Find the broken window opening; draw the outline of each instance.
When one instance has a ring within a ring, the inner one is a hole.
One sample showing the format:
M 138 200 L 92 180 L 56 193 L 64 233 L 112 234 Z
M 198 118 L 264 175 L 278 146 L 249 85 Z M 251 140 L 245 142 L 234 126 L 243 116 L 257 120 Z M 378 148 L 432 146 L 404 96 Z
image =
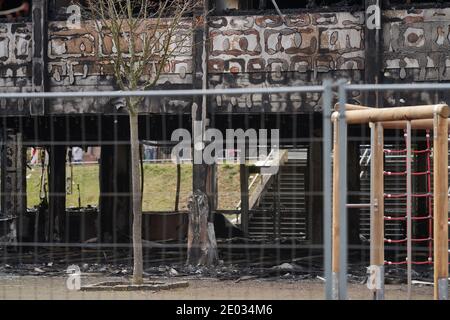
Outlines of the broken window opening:
M 143 212 L 175 212 L 177 184 L 177 165 L 172 161 L 171 156 L 172 146 L 168 146 L 167 143 L 145 141 L 143 145 L 142 151 L 144 179 L 143 188 Z M 187 202 L 191 191 L 192 181 L 192 165 L 190 162 L 190 155 L 182 155 L 182 160 L 180 166 L 180 186 L 178 208 L 179 211 L 187 211 Z
M 96 146 L 88 147 L 84 149 L 75 146 L 67 150 L 66 173 L 66 208 L 72 208 L 97 207 L 98 203 L 100 190 L 99 181 L 99 161 L 101 154 L 100 147 Z
M 31 147 L 27 149 L 27 162 L 26 175 L 27 209 L 36 209 L 44 200 L 48 201 L 47 197 L 48 185 L 48 153 L 45 148 L 39 147 Z
M 221 163 L 216 166 L 217 170 L 218 190 L 217 188 L 218 195 L 218 199 L 217 210 L 236 210 L 239 205 L 240 199 L 239 167 L 239 164 L 229 163 Z

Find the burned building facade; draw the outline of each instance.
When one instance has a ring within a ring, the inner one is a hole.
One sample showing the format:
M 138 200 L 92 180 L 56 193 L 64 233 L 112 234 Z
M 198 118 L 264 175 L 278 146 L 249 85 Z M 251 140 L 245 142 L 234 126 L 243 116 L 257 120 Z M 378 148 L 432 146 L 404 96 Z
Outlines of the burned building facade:
M 327 6 L 309 0 L 303 5 L 278 0 L 281 16 L 271 1 L 230 1 L 218 0 L 209 2 L 206 28 L 195 29 L 183 49 L 165 67 L 155 89 L 180 89 L 205 88 L 213 89 L 234 88 L 261 88 L 321 84 L 324 79 L 347 79 L 353 83 L 380 83 L 441 82 L 450 80 L 450 3 L 438 5 L 411 1 L 325 1 Z M 127 113 L 120 98 L 61 98 L 57 99 L 0 99 L 0 107 L 2 151 L 1 182 L 1 213 L 4 221 L 13 221 L 14 239 L 60 241 L 70 238 L 65 203 L 66 174 L 65 170 L 66 148 L 73 146 L 101 146 L 99 207 L 94 234 L 104 241 L 128 241 L 131 227 L 130 170 L 130 156 Z M 23 10 L 29 3 L 29 9 L 3 15 L 0 24 L 0 92 L 69 92 L 117 90 L 109 57 L 116 49 L 101 42 L 92 21 L 82 19 L 80 27 L 68 26 L 68 20 L 73 12 L 67 9 L 72 2 L 61 0 L 15 1 Z M 302 173 L 303 181 L 299 188 L 304 200 L 295 200 L 302 205 L 293 208 L 291 214 L 301 210 L 300 229 L 287 227 L 277 228 L 278 236 L 297 236 L 296 229 L 306 242 L 317 244 L 322 242 L 322 200 L 318 193 L 322 191 L 321 116 L 322 96 L 318 93 L 296 93 L 274 94 L 255 93 L 242 95 L 218 95 L 205 98 L 210 127 L 224 131 L 228 128 L 279 128 L 281 149 L 306 150 L 306 157 L 295 165 L 298 170 L 287 174 Z M 193 97 L 188 96 L 145 99 L 140 108 L 140 140 L 169 141 L 172 131 L 182 126 L 191 131 Z M 39 219 L 26 211 L 26 147 L 47 147 L 49 154 L 48 203 Z M 377 107 L 428 104 L 450 100 L 447 92 L 417 92 L 406 94 L 399 92 L 368 93 L 352 92 L 348 99 L 352 103 Z M 276 220 L 265 217 L 263 208 L 256 205 L 240 206 L 249 223 L 241 230 L 250 237 L 270 234 Z M 355 193 L 361 188 L 361 141 L 351 140 L 349 144 L 349 189 L 356 201 L 361 197 Z M 357 213 L 351 216 L 352 243 L 360 243 L 361 221 Z M 366 22 L 375 13 L 369 9 L 375 4 L 380 8 L 379 25 L 371 26 Z M 194 186 L 207 184 L 201 173 L 194 177 Z M 199 11 L 198 16 L 186 17 L 187 28 L 204 13 Z M 258 218 L 269 224 L 267 230 L 255 226 Z M 207 39 L 207 46 L 198 46 L 196 39 Z M 364 128 L 356 128 L 357 136 L 364 135 Z M 240 173 L 246 179 L 246 169 Z M 269 210 L 276 210 L 276 206 L 268 206 Z

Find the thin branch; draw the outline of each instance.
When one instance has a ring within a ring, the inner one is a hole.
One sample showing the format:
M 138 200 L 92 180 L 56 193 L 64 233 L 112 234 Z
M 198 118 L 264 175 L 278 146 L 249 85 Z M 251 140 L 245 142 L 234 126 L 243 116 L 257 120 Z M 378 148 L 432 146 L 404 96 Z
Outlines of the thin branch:
M 88 5 L 98 33 L 99 40 L 103 48 L 108 48 L 110 40 L 113 50 L 108 56 L 104 56 L 113 66 L 114 75 L 121 90 L 150 89 L 156 85 L 170 60 L 178 54 L 183 54 L 187 42 L 193 39 L 192 30 L 185 17 L 192 12 L 194 8 L 201 4 L 202 0 L 162 0 L 158 2 L 146 0 L 88 0 Z M 131 112 L 136 112 L 135 107 L 140 103 L 141 99 L 128 99 L 127 105 Z

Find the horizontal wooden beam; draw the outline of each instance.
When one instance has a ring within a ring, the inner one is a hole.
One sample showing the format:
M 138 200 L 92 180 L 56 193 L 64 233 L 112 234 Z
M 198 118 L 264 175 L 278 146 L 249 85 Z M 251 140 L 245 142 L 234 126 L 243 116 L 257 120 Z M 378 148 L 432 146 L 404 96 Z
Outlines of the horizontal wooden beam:
M 375 108 L 356 110 L 352 110 L 346 111 L 346 118 L 347 124 L 361 124 L 373 122 L 409 121 L 424 119 L 432 119 L 436 113 L 443 118 L 448 118 L 450 112 L 450 108 L 445 104 L 439 104 L 437 105 L 411 106 L 407 107 L 379 108 L 381 109 Z M 332 119 L 338 117 L 338 112 L 334 112 Z
M 360 105 L 350 104 L 345 104 L 345 110 L 347 111 L 360 110 L 373 109 L 370 107 Z M 336 111 L 339 111 L 340 104 L 338 103 L 336 103 L 334 107 L 335 112 Z
M 417 120 L 411 120 L 411 128 L 413 129 L 420 130 L 433 129 L 433 119 L 419 119 Z M 390 121 L 380 122 L 384 129 L 406 129 L 407 121 L 403 120 L 399 121 Z M 363 105 L 345 104 L 346 111 L 363 110 L 368 110 L 373 109 L 372 107 L 362 106 Z M 339 103 L 336 103 L 334 109 L 339 112 Z M 448 122 L 448 126 L 450 129 L 450 117 L 447 121 Z

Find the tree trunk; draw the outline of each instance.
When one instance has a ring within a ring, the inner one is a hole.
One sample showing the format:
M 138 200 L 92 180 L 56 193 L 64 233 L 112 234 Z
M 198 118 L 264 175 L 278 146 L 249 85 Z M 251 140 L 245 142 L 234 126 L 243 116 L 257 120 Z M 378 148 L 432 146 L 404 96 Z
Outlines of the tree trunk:
M 140 150 L 138 132 L 138 116 L 135 112 L 130 112 L 130 133 L 131 155 L 132 188 L 132 199 L 133 221 L 133 256 L 134 260 L 133 275 L 133 284 L 143 284 L 143 263 L 142 240 L 142 210 L 141 195 L 140 158 L 139 154 Z

